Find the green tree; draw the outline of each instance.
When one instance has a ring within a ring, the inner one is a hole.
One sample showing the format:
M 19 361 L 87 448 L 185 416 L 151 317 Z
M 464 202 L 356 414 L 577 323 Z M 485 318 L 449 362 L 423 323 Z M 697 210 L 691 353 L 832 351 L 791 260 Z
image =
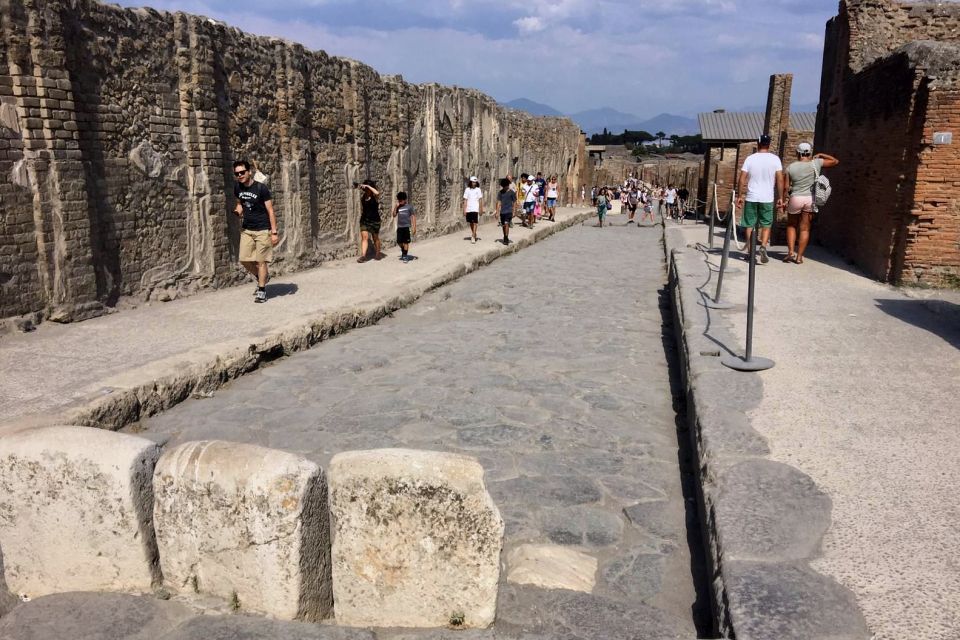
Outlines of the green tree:
M 658 146 L 662 146 L 663 140 L 666 135 L 666 133 L 662 131 L 658 131 L 655 135 L 656 135 L 656 139 L 658 140 Z

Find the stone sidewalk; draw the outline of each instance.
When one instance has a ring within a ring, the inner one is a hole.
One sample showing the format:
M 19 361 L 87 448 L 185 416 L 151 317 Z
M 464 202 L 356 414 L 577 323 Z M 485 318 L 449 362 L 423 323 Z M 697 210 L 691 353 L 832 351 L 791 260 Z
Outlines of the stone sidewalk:
M 675 312 L 683 330 L 682 348 L 703 476 L 702 486 L 710 520 L 710 553 L 718 560 L 726 611 L 720 612 L 739 638 L 859 638 L 929 640 L 955 638 L 960 625 L 960 566 L 953 559 L 960 548 L 960 503 L 956 489 L 956 471 L 960 466 L 960 394 L 960 328 L 957 292 L 902 290 L 868 279 L 825 250 L 812 246 L 803 265 L 785 264 L 783 248 L 773 248 L 770 264 L 757 266 L 754 354 L 775 360 L 776 367 L 760 373 L 738 373 L 721 365 L 719 355 L 743 354 L 745 340 L 747 263 L 738 258 L 725 278 L 723 299 L 738 305 L 729 311 L 709 311 L 698 303 L 715 290 L 719 256 L 702 253 L 695 245 L 708 240 L 705 226 L 668 226 L 666 233 L 675 288 Z
M 501 233 L 489 215 L 480 229 L 480 243 L 468 243 L 469 230 L 413 243 L 410 251 L 420 259 L 407 263 L 399 262 L 399 248 L 388 249 L 386 259 L 359 264 L 353 259 L 331 262 L 315 269 L 279 277 L 267 285 L 268 303 L 256 304 L 252 301 L 253 282 L 170 302 L 145 304 L 138 308 L 74 324 L 43 323 L 35 332 L 0 337 L 0 369 L 4 372 L 0 392 L 0 431 L 29 424 L 65 423 L 117 428 L 174 405 L 193 395 L 207 395 L 224 383 L 258 367 L 262 363 L 309 347 L 329 336 L 372 323 L 421 297 L 424 293 L 505 255 L 523 248 L 573 224 L 580 224 L 593 210 L 576 207 L 558 209 L 557 223 L 541 222 L 532 230 L 516 227 L 511 232 L 512 245 L 500 244 Z

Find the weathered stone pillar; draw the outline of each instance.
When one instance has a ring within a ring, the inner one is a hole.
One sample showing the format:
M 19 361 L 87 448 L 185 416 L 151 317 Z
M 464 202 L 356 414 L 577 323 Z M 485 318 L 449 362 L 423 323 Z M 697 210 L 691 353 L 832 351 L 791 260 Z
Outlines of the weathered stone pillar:
M 782 158 L 790 120 L 790 105 L 792 86 L 792 74 L 774 74 L 770 78 L 764 126 L 764 132 L 771 137 L 772 142 L 771 151 Z
M 7 66 L 22 139 L 24 173 L 33 193 L 33 212 L 37 249 L 37 265 L 47 313 L 52 320 L 69 321 L 97 314 L 101 307 L 97 301 L 97 285 L 91 257 L 88 191 L 79 144 L 72 85 L 66 62 L 64 33 L 59 3 L 48 3 L 41 0 L 4 0 L 0 5 L 3 38 L 7 45 Z
M 189 253 L 188 266 L 191 274 L 199 277 L 204 285 L 229 275 L 231 271 L 226 217 L 229 213 L 225 190 L 232 189 L 231 159 L 223 156 L 222 145 L 227 142 L 225 126 L 226 115 L 219 112 L 226 107 L 220 105 L 216 90 L 225 91 L 224 82 L 215 75 L 215 66 L 220 55 L 215 49 L 218 38 L 204 18 L 178 13 L 174 17 L 174 33 L 177 44 L 176 62 L 179 74 L 180 127 L 186 159 L 190 209 L 186 214 L 187 249 Z

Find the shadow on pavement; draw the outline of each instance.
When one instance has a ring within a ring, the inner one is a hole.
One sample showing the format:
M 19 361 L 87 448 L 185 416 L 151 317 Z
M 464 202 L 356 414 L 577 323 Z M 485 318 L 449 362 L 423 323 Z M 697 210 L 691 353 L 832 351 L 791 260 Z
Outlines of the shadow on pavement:
M 897 299 L 876 299 L 877 307 L 889 315 L 939 336 L 955 348 L 960 349 L 960 305 L 946 301 L 907 300 Z
M 279 283 L 275 284 L 268 284 L 265 289 L 269 297 L 278 297 L 296 294 L 298 290 L 298 286 L 296 284 L 288 283 Z

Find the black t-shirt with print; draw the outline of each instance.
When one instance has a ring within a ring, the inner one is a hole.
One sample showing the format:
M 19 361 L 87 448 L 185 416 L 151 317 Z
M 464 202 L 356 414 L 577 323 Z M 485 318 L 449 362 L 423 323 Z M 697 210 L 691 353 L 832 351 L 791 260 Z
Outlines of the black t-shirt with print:
M 265 203 L 272 200 L 272 195 L 267 185 L 254 181 L 248 187 L 240 183 L 235 183 L 234 194 L 241 204 L 243 208 L 242 229 L 255 231 L 270 230 L 270 225 L 269 217 Z
M 373 197 L 361 200 L 361 223 L 379 223 L 380 221 L 379 201 Z

